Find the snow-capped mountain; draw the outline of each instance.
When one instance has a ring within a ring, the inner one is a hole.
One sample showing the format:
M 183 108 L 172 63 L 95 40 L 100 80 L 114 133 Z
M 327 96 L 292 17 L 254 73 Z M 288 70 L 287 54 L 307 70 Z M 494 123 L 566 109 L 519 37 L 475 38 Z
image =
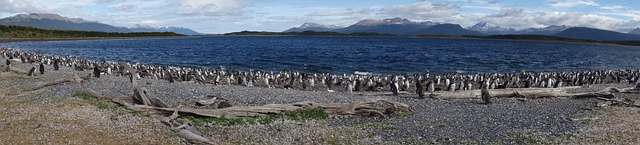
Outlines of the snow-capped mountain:
M 199 33 L 190 29 L 181 27 L 156 27 L 145 25 L 136 24 L 136 25 L 129 27 L 129 29 L 133 32 L 173 32 L 178 34 L 189 35 L 198 35 Z
M 283 31 L 286 32 L 294 32 L 313 31 L 320 32 L 331 31 L 337 29 L 343 28 L 342 26 L 332 25 L 324 25 L 315 23 L 311 23 L 307 22 L 298 27 L 296 27 Z
M 557 33 L 561 32 L 570 28 L 573 28 L 568 26 L 562 25 L 560 26 L 554 25 L 543 28 L 530 28 L 518 31 L 513 34 L 521 34 L 540 35 L 553 35 Z
M 499 26 L 491 24 L 485 22 L 481 22 L 467 28 L 468 30 L 477 31 L 485 34 L 494 35 L 499 35 L 512 34 L 512 33 L 516 32 L 516 30 L 512 28 L 503 28 Z

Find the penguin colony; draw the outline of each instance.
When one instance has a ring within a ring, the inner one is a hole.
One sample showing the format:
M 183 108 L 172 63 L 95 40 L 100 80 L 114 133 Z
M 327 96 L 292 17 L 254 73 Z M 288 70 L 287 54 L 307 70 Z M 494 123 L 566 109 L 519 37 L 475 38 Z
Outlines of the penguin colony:
M 577 86 L 612 83 L 625 83 L 636 84 L 640 73 L 640 69 L 612 70 L 586 71 L 560 72 L 544 72 L 534 73 L 530 72 L 510 73 L 460 74 L 453 74 L 433 75 L 428 73 L 420 74 L 400 75 L 344 74 L 340 75 L 324 73 L 320 74 L 309 74 L 285 71 L 277 72 L 253 71 L 246 72 L 196 68 L 189 68 L 166 66 L 153 66 L 138 64 L 129 64 L 139 72 L 137 78 L 147 78 L 161 80 L 166 80 L 171 83 L 176 82 L 188 82 L 217 85 L 239 85 L 251 87 L 260 87 L 304 90 L 309 91 L 352 92 L 375 91 L 389 91 L 394 95 L 398 95 L 400 91 L 416 93 L 420 98 L 436 91 L 451 91 L 472 90 L 484 88 L 489 89 L 520 88 L 554 88 L 566 86 Z M 50 56 L 7 48 L 0 48 L 0 54 L 9 63 L 9 59 L 26 63 L 39 64 L 40 73 L 44 73 L 43 65 L 54 66 L 55 71 L 60 66 L 73 67 L 77 71 L 93 70 L 93 76 L 108 75 L 122 76 L 127 77 L 128 71 L 121 66 L 114 62 L 100 61 L 93 61 L 71 57 Z

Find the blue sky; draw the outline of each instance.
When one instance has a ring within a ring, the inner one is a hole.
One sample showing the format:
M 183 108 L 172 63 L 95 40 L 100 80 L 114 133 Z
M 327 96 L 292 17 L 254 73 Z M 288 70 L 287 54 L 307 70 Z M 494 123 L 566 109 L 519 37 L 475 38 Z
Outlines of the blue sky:
M 634 0 L 321 0 L 166 0 L 76 0 L 72 1 L 64 0 L 0 0 L 0 17 L 7 17 L 22 13 L 55 13 L 67 17 L 78 18 L 126 27 L 138 24 L 154 26 L 176 26 L 190 28 L 203 33 L 223 33 L 246 30 L 263 31 L 280 31 L 309 22 L 347 26 L 363 19 L 375 19 L 379 20 L 388 18 L 401 17 L 414 21 L 431 21 L 443 23 L 455 23 L 466 27 L 471 26 L 479 22 L 486 22 L 491 24 L 519 29 L 534 27 L 544 27 L 552 25 L 561 25 L 590 27 L 623 32 L 627 32 L 640 26 L 640 3 Z

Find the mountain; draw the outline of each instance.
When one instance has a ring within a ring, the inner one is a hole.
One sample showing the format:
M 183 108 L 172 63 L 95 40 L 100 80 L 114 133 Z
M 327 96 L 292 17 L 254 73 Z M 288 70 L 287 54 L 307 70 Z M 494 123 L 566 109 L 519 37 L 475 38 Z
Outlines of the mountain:
M 305 23 L 299 27 L 295 27 L 284 31 L 285 32 L 299 32 L 312 30 L 318 32 L 334 32 L 347 34 L 358 33 L 368 33 L 387 34 L 407 36 L 424 35 L 447 35 L 451 36 L 472 35 L 483 35 L 485 34 L 475 31 L 467 30 L 456 24 L 442 24 L 428 21 L 426 22 L 413 22 L 407 19 L 397 17 L 395 18 L 380 20 L 365 19 L 347 27 L 342 28 L 332 25 L 323 25 L 312 23 Z
M 409 20 L 401 18 L 394 18 L 392 19 L 376 20 L 366 19 L 359 22 L 350 26 L 343 28 L 334 30 L 335 32 L 344 33 L 354 33 L 359 32 L 374 33 L 385 34 L 406 35 L 415 35 L 426 34 L 420 31 L 433 26 L 438 25 L 438 23 L 430 22 L 412 22 Z
M 178 34 L 189 35 L 196 35 L 201 34 L 193 30 L 187 28 L 179 27 L 155 27 L 137 24 L 133 26 L 128 28 L 130 31 L 135 32 L 173 32 Z
M 543 28 L 530 28 L 518 31 L 512 34 L 520 34 L 537 35 L 552 35 L 557 33 L 568 29 L 571 28 L 571 27 L 563 25 L 561 26 L 554 25 Z
M 569 38 L 578 39 L 588 40 L 599 41 L 621 41 L 640 40 L 640 36 L 639 35 L 635 35 L 616 32 L 591 28 L 581 27 L 573 27 L 575 28 L 570 28 L 554 35 L 553 36 Z
M 635 29 L 628 33 L 631 34 L 640 35 L 640 28 L 637 28 Z
M 376 20 L 366 19 L 359 22 L 350 26 L 340 29 L 335 30 L 341 33 L 354 33 L 359 32 L 374 33 L 384 34 L 407 35 L 414 35 L 425 34 L 420 32 L 422 30 L 438 24 L 430 21 L 426 22 L 413 22 L 409 20 L 397 17 L 392 19 Z
M 468 30 L 477 31 L 485 34 L 494 35 L 498 35 L 511 34 L 516 32 L 516 30 L 512 28 L 503 28 L 499 26 L 495 25 L 492 25 L 485 22 L 481 22 L 467 28 Z
M 304 24 L 298 27 L 295 27 L 284 31 L 282 31 L 286 33 L 289 32 L 296 32 L 311 31 L 322 32 L 326 32 L 341 28 L 343 28 L 343 27 L 335 25 L 325 25 L 314 23 L 304 23 Z
M 424 36 L 424 34 L 429 35 L 438 35 L 457 36 L 468 35 L 481 36 L 485 35 L 485 34 L 475 31 L 465 29 L 460 26 L 461 25 L 455 24 L 440 24 L 425 29 L 419 32 L 421 32 Z
M 11 17 L 0 19 L 0 25 L 6 25 L 25 26 L 44 29 L 59 30 L 66 30 L 89 31 L 116 32 L 132 32 L 128 29 L 123 27 L 116 27 L 109 25 L 97 22 L 87 21 L 80 18 L 71 18 L 63 17 L 59 15 L 55 14 L 46 14 L 32 13 L 30 14 L 21 14 Z

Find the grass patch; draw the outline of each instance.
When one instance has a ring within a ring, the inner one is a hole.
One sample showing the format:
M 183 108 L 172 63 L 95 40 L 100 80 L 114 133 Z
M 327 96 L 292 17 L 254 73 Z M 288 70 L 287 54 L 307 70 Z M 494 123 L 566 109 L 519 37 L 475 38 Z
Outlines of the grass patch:
M 189 120 L 195 125 L 198 126 L 203 126 L 209 123 L 214 125 L 231 126 L 239 125 L 260 124 L 269 124 L 275 121 L 280 120 L 292 120 L 296 121 L 319 120 L 323 120 L 328 118 L 329 116 L 323 109 L 319 108 L 312 109 L 304 109 L 283 113 L 285 114 L 277 114 L 260 117 L 261 116 L 247 117 L 229 118 L 223 117 L 219 118 L 211 117 L 184 116 L 182 117 Z
M 406 117 L 410 116 L 414 113 L 410 112 L 396 112 L 392 114 L 395 116 L 404 117 Z
M 513 131 L 507 132 L 508 139 L 514 144 L 552 144 L 558 140 L 567 139 L 572 138 L 573 134 L 565 134 L 558 136 L 551 135 L 536 131 L 529 130 L 525 130 L 523 131 Z
M 396 127 L 394 123 L 385 121 L 383 122 L 363 122 L 357 123 L 354 125 L 358 127 L 369 128 L 367 127 L 378 128 L 385 129 L 387 130 L 396 129 Z
M 108 110 L 115 113 L 118 113 L 121 108 L 121 107 L 116 104 L 109 101 L 104 101 L 98 100 L 95 98 L 81 92 L 77 92 L 73 94 L 73 97 L 79 98 L 83 100 L 87 101 L 91 104 L 97 107 L 98 109 L 103 110 Z
M 399 144 L 406 145 L 430 145 L 435 144 L 437 143 L 428 140 L 426 141 L 422 141 L 416 138 L 411 137 L 409 138 L 403 138 L 395 141 Z

